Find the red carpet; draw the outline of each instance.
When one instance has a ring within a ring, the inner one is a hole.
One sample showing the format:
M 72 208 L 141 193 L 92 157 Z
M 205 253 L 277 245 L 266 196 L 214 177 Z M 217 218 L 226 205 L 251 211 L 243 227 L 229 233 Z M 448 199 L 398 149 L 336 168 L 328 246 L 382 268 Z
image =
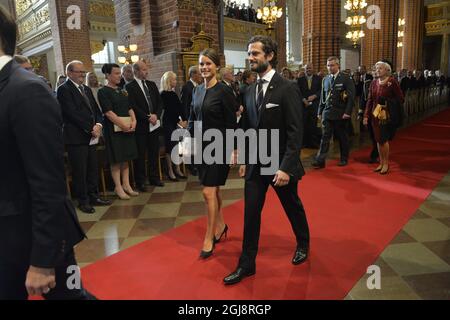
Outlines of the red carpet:
M 391 162 L 392 166 L 389 175 L 383 176 L 372 172 L 374 166 L 361 162 L 367 159 L 368 149 L 354 152 L 349 166 L 341 169 L 331 160 L 325 170 L 309 171 L 299 186 L 299 193 L 306 209 L 311 231 L 311 256 L 308 263 L 294 267 L 290 262 L 295 246 L 294 236 L 274 191 L 269 191 L 264 211 L 256 276 L 246 279 L 240 284 L 229 287 L 222 285 L 222 278 L 235 268 L 240 253 L 243 223 L 243 200 L 224 209 L 225 218 L 230 227 L 230 236 L 228 240 L 218 245 L 212 258 L 206 261 L 197 260 L 205 229 L 205 217 L 194 221 L 84 268 L 82 274 L 86 288 L 102 299 L 338 299 L 343 299 L 388 244 L 410 218 L 450 168 L 450 111 L 448 109 L 419 124 L 401 131 L 392 144 Z

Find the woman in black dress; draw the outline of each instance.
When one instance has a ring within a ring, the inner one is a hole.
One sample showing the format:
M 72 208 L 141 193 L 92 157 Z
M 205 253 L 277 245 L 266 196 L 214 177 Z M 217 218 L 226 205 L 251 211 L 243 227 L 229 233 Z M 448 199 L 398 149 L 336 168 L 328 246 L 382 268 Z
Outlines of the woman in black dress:
M 129 179 L 129 168 L 128 161 L 138 158 L 137 149 L 134 133 L 136 126 L 136 118 L 134 112 L 129 104 L 128 95 L 126 91 L 118 87 L 121 79 L 121 71 L 119 66 L 115 64 L 105 64 L 102 69 L 107 79 L 107 85 L 98 90 L 98 98 L 103 112 L 106 116 L 104 130 L 105 146 L 108 159 L 111 166 L 111 172 L 115 187 L 115 193 L 123 200 L 129 200 L 131 196 L 139 195 L 131 187 Z
M 223 235 L 227 233 L 228 227 L 225 223 L 221 210 L 222 202 L 220 194 L 220 186 L 224 186 L 230 169 L 229 162 L 231 156 L 226 153 L 226 144 L 225 133 L 226 129 L 236 129 L 237 123 L 236 112 L 238 105 L 231 89 L 227 86 L 217 80 L 217 73 L 220 62 L 219 55 L 212 49 L 206 49 L 200 53 L 199 60 L 199 67 L 204 83 L 198 86 L 194 90 L 190 117 L 189 120 L 189 127 L 191 131 L 194 125 L 194 121 L 201 122 L 203 134 L 208 129 L 218 130 L 222 133 L 223 139 L 223 158 L 219 161 L 214 160 L 212 164 L 207 164 L 204 159 L 207 154 L 203 153 L 203 162 L 199 167 L 199 175 L 200 181 L 203 186 L 203 195 L 207 205 L 208 217 L 207 228 L 202 249 L 200 255 L 201 258 L 208 258 L 213 252 L 215 244 L 219 242 Z M 208 143 L 202 140 L 202 152 L 207 147 Z
M 172 162 L 171 157 L 172 149 L 178 146 L 177 142 L 171 140 L 171 136 L 174 131 L 179 128 L 187 128 L 187 121 L 184 109 L 178 96 L 175 91 L 177 83 L 177 77 L 175 73 L 171 71 L 168 71 L 162 76 L 160 86 L 161 92 L 161 96 L 164 106 L 163 124 L 165 143 L 166 155 L 166 159 L 168 170 L 169 179 L 173 181 L 178 181 L 177 177 L 181 179 L 186 179 L 180 169 L 180 165 L 174 165 Z M 175 166 L 175 173 L 173 168 Z

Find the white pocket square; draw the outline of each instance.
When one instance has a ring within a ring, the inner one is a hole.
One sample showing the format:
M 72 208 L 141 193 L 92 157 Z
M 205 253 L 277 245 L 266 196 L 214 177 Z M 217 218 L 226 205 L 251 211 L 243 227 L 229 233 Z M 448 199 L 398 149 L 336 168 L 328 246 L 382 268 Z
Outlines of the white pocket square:
M 273 107 L 277 107 L 280 105 L 278 104 L 277 104 L 270 103 L 266 104 L 266 109 L 275 108 Z

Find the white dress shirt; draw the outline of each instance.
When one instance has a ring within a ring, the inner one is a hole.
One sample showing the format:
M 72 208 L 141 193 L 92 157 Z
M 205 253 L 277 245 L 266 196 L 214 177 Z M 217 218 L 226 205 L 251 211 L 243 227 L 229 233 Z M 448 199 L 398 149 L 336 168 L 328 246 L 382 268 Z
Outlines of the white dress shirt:
M 265 81 L 263 84 L 263 95 L 265 96 L 267 90 L 272 79 L 276 72 L 273 68 L 272 70 L 267 73 L 261 78 L 265 80 Z M 256 101 L 258 98 L 258 88 L 256 91 Z M 258 81 L 260 78 L 258 74 L 258 76 Z
M 4 67 L 4 66 L 10 62 L 13 58 L 12 57 L 7 55 L 4 55 L 0 57 L 0 72 Z

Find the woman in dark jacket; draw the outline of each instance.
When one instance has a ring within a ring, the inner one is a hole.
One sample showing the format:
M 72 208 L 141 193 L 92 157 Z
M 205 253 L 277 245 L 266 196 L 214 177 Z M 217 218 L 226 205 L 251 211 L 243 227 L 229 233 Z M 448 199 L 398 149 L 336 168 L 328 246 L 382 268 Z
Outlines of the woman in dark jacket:
M 194 121 L 201 124 L 203 133 L 210 129 L 221 132 L 223 139 L 223 156 L 218 163 L 213 154 L 213 163 L 208 163 L 204 157 L 209 155 L 206 151 L 209 142 L 202 141 L 203 162 L 199 167 L 199 173 L 200 181 L 203 186 L 203 195 L 207 205 L 208 214 L 207 227 L 202 249 L 200 255 L 201 258 L 208 258 L 213 252 L 215 244 L 220 241 L 222 235 L 226 235 L 228 228 L 224 221 L 221 211 L 222 200 L 220 194 L 220 186 L 225 185 L 228 175 L 230 167 L 229 162 L 231 155 L 226 153 L 226 144 L 225 133 L 227 129 L 236 129 L 237 123 L 236 111 L 239 106 L 232 91 L 227 85 L 217 80 L 217 72 L 220 65 L 220 58 L 214 49 L 206 49 L 200 53 L 199 60 L 200 70 L 204 83 L 196 87 L 193 94 L 192 106 L 189 121 L 189 129 L 193 129 Z
M 178 147 L 178 143 L 171 140 L 171 136 L 174 131 L 179 128 L 187 128 L 187 119 L 183 107 L 179 98 L 175 91 L 174 91 L 177 84 L 177 77 L 175 73 L 171 71 L 167 71 L 162 77 L 160 86 L 161 90 L 161 96 L 165 107 L 163 117 L 163 125 L 165 141 L 166 157 L 169 179 L 173 181 L 178 181 L 177 177 L 181 179 L 187 179 L 181 172 L 179 165 L 174 165 L 171 160 L 171 154 L 174 147 Z M 173 166 L 175 166 L 175 171 L 174 173 Z

